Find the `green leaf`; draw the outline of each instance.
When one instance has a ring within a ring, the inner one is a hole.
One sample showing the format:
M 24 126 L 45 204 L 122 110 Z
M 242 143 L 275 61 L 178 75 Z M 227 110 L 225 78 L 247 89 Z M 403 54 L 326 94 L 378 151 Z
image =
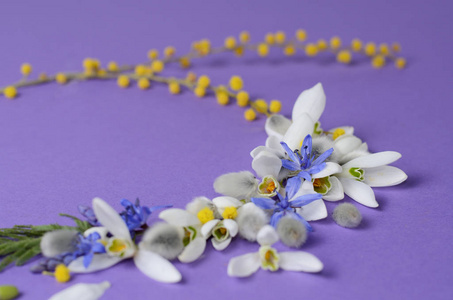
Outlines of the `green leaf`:
M 17 258 L 16 263 L 15 261 L 16 266 L 20 266 L 24 264 L 32 258 L 40 254 L 41 254 L 41 249 L 39 243 L 31 248 L 26 252 L 19 257 Z

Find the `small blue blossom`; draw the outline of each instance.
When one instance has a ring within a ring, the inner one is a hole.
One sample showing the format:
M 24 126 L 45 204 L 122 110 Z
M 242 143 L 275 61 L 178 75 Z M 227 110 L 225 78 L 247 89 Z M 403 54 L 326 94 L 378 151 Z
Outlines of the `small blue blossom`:
M 121 204 L 126 210 L 120 213 L 127 226 L 131 233 L 136 230 L 140 228 L 147 223 L 147 218 L 151 215 L 153 211 L 160 209 L 173 207 L 170 205 L 165 205 L 149 207 L 145 206 L 141 206 L 138 198 L 134 204 L 126 199 L 122 199 Z
M 269 198 L 251 198 L 252 202 L 259 207 L 266 210 L 273 210 L 270 225 L 275 228 L 282 217 L 287 216 L 292 217 L 299 221 L 306 227 L 308 231 L 312 231 L 313 229 L 305 219 L 300 215 L 296 212 L 296 208 L 299 208 L 308 204 L 314 201 L 322 198 L 322 194 L 308 194 L 297 196 L 296 195 L 299 189 L 297 184 L 293 181 L 288 183 L 286 187 L 286 194 L 284 198 L 280 193 L 277 192 L 278 199 L 274 200 Z
M 79 212 L 87 219 L 87 222 L 93 226 L 101 226 L 96 217 L 92 208 L 87 206 L 79 205 L 78 208 Z
M 295 176 L 287 180 L 290 182 L 295 185 L 296 189 L 298 190 L 301 184 L 301 179 L 304 179 L 308 181 L 312 181 L 312 174 L 316 174 L 323 170 L 326 166 L 325 160 L 331 155 L 334 150 L 333 148 L 326 151 L 320 155 L 316 158 L 312 150 L 312 139 L 311 135 L 307 135 L 304 140 L 300 151 L 298 150 L 292 151 L 286 143 L 282 142 L 280 143 L 288 155 L 291 160 L 285 159 L 281 159 L 283 168 L 287 169 L 293 172 L 298 172 Z
M 81 256 L 85 257 L 83 263 L 86 269 L 89 266 L 93 258 L 94 254 L 99 253 L 105 253 L 106 251 L 104 245 L 97 241 L 101 238 L 99 233 L 95 232 L 85 237 L 79 234 L 78 241 L 76 245 L 76 249 L 73 253 L 74 259 Z

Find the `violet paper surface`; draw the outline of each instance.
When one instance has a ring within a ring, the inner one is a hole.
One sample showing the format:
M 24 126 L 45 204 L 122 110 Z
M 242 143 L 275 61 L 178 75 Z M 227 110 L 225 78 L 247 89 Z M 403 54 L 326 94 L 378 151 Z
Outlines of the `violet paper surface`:
M 92 274 L 74 276 L 69 284 L 60 284 L 50 277 L 31 274 L 28 269 L 31 265 L 9 268 L 0 274 L 0 284 L 15 284 L 21 292 L 21 299 L 45 299 L 74 283 L 110 281 L 113 286 L 104 294 L 105 299 L 247 299 L 303 298 L 322 299 L 449 299 L 453 298 L 452 275 L 452 231 L 453 203 L 451 199 L 451 131 L 453 63 L 451 57 L 451 1 L 405 1 L 380 2 L 356 1 L 263 1 L 252 3 L 241 1 L 210 2 L 202 1 L 76 1 L 22 1 L 1 3 L 0 22 L 1 57 L 0 82 L 2 86 L 18 80 L 20 63 L 31 62 L 35 73 L 80 70 L 84 57 L 96 57 L 103 62 L 136 63 L 145 61 L 148 49 L 174 45 L 179 53 L 187 52 L 192 41 L 208 37 L 214 45 L 221 45 L 225 37 L 247 29 L 255 42 L 270 31 L 283 30 L 290 34 L 300 27 L 306 29 L 309 41 L 338 35 L 346 42 L 357 37 L 365 41 L 401 43 L 409 66 L 402 71 L 390 66 L 377 71 L 362 57 L 349 66 L 336 63 L 330 54 L 308 59 L 301 52 L 289 58 L 275 49 L 267 59 L 250 52 L 241 58 L 225 54 L 194 60 L 192 70 L 198 74 L 208 74 L 215 84 L 226 83 L 232 75 L 241 75 L 251 96 L 282 100 L 284 115 L 290 116 L 292 105 L 301 91 L 321 81 L 327 96 L 327 105 L 321 120 L 324 129 L 347 124 L 354 126 L 356 135 L 366 141 L 373 152 L 394 150 L 404 155 L 395 165 L 408 173 L 409 179 L 400 186 L 374 189 L 380 208 L 372 209 L 356 204 L 365 220 L 355 231 L 337 226 L 331 218 L 311 223 L 315 231 L 301 249 L 317 256 L 326 266 L 320 274 L 259 271 L 248 279 L 229 278 L 226 271 L 229 258 L 258 250 L 258 245 L 237 238 L 224 252 L 216 252 L 209 243 L 203 258 L 192 264 L 174 263 L 184 277 L 180 284 L 171 285 L 155 282 L 140 273 L 131 261 L 125 261 L 110 269 Z M 214 97 L 199 99 L 186 90 L 179 96 L 170 95 L 166 87 L 154 83 L 148 92 L 137 88 L 119 89 L 114 81 L 71 82 L 65 86 L 54 84 L 20 89 L 20 97 L 12 101 L 0 97 L 0 227 L 27 224 L 72 223 L 57 215 L 62 212 L 77 215 L 77 204 L 90 205 L 92 197 L 101 197 L 119 210 L 122 197 L 133 201 L 137 196 L 145 206 L 172 204 L 180 209 L 195 196 L 216 197 L 212 185 L 215 178 L 224 173 L 251 169 L 250 150 L 265 142 L 264 118 L 248 124 L 243 117 L 243 109 L 233 104 L 223 107 L 217 104 Z M 185 76 L 175 64 L 163 73 Z M 336 203 L 326 203 L 330 215 Z M 150 219 L 150 223 L 158 221 L 156 212 Z

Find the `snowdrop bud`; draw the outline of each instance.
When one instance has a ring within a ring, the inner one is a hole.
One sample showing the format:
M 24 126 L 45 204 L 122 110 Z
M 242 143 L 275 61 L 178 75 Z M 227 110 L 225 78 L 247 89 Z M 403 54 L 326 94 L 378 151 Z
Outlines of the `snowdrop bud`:
M 82 300 L 80 299 L 89 300 L 96 300 L 101 298 L 105 291 L 111 286 L 107 280 L 98 284 L 92 284 L 80 283 L 76 284 L 53 295 L 49 300 Z
M 170 260 L 175 258 L 184 250 L 183 239 L 184 233 L 183 229 L 166 223 L 158 223 L 153 226 L 146 231 L 140 244 L 140 248 L 156 253 L 165 258 Z
M 342 203 L 335 208 L 332 216 L 336 223 L 342 227 L 353 228 L 357 227 L 361 223 L 362 217 L 362 216 L 358 209 L 353 205 L 349 203 Z
M 268 218 L 266 214 L 263 210 L 259 208 L 253 203 L 247 203 L 239 209 L 237 218 L 236 219 L 239 228 L 239 232 L 240 236 L 252 242 L 256 241 L 257 235 L 260 229 L 268 223 Z
M 225 174 L 218 177 L 214 182 L 214 189 L 217 193 L 239 199 L 240 200 L 245 199 L 249 199 L 257 190 L 258 185 L 258 181 L 252 173 L 247 171 L 241 171 L 243 172 L 229 173 Z
M 317 157 L 322 154 L 329 149 L 334 147 L 334 143 L 332 139 L 327 136 L 319 136 L 317 137 L 313 137 L 312 142 L 312 153 Z M 327 161 L 336 162 L 339 160 L 338 153 L 334 151 L 326 160 Z
M 41 240 L 40 244 L 41 248 L 42 254 L 47 257 L 53 257 L 64 252 L 72 252 L 75 250 L 75 246 L 78 232 L 74 230 L 58 230 L 45 233 Z
M 297 220 L 290 217 L 283 217 L 277 225 L 277 232 L 279 236 L 281 241 L 286 245 L 290 247 L 298 247 L 302 246 L 305 242 L 307 238 L 307 231 L 305 227 L 302 223 Z

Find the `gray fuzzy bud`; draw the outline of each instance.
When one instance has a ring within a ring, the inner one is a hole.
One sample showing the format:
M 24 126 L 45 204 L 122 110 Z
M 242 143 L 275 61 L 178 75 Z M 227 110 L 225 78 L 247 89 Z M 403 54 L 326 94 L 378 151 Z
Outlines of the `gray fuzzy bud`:
M 286 245 L 290 247 L 300 247 L 306 242 L 307 238 L 307 231 L 304 225 L 299 221 L 293 218 L 289 217 L 284 217 L 278 222 L 277 227 L 277 232 L 279 236 L 281 241 Z
M 169 260 L 176 258 L 184 249 L 183 241 L 183 237 L 184 233 L 183 229 L 166 223 L 158 223 L 153 226 L 146 231 L 140 244 L 140 248 L 156 253 Z
M 239 228 L 239 232 L 240 236 L 252 242 L 256 241 L 257 235 L 259 231 L 264 225 L 268 224 L 268 218 L 267 214 L 253 203 L 247 203 L 239 209 L 237 218 L 236 219 Z
M 353 228 L 357 227 L 361 223 L 362 217 L 362 216 L 358 209 L 353 205 L 349 203 L 342 203 L 335 208 L 332 216 L 335 222 L 339 225 L 343 227 L 349 228 Z
M 54 257 L 62 253 L 67 252 L 73 252 L 76 248 L 78 232 L 74 230 L 58 230 L 45 233 L 42 238 L 40 244 L 42 254 L 47 257 Z

